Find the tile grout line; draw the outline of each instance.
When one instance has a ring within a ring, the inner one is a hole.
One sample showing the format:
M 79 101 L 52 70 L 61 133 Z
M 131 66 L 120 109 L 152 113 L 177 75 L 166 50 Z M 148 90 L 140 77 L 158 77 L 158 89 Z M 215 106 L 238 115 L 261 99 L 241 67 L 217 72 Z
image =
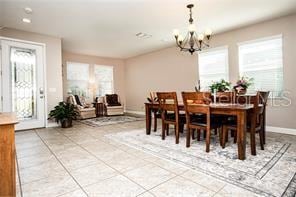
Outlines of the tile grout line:
M 41 140 L 50 151 L 57 160 L 62 166 L 65 170 L 76 183 L 82 190 L 87 196 L 88 196 L 88 195 L 84 189 L 83 188 L 72 175 L 68 170 L 62 163 L 58 158 L 56 155 L 45 142 L 38 133 L 36 130 L 35 132 Z M 75 191 L 75 190 L 71 191 L 63 194 L 60 195 L 62 195 Z
M 114 170 L 119 174 L 123 176 L 128 179 L 134 183 L 139 186 L 147 192 L 148 190 L 146 189 L 142 186 L 137 183 L 129 178 L 130 177 L 125 176 L 124 174 L 108 164 L 104 161 L 100 159 L 95 155 L 90 152 L 79 144 L 74 141 L 70 138 L 59 131 L 57 129 L 57 131 L 66 137 L 71 141 L 84 150 L 106 165 Z M 100 181 L 97 182 L 92 184 L 86 185 L 88 186 L 93 185 L 97 183 L 102 182 Z M 107 178 L 109 179 L 114 177 L 116 176 L 111 176 L 113 177 Z M 98 139 L 99 141 L 104 142 L 102 141 Z M 113 144 L 112 146 L 114 146 L 116 148 Z M 106 180 L 108 179 L 103 179 Z
M 17 154 L 15 155 L 16 159 L 16 165 L 18 176 L 19 185 L 21 197 L 23 197 L 22 184 L 20 176 L 20 171 L 19 167 Z
M 177 174 L 160 166 L 153 162 L 148 160 L 142 159 L 149 163 L 157 166 L 164 170 L 165 170 L 175 175 L 175 176 L 153 187 L 149 189 L 146 189 L 144 188 L 146 191 L 152 193 L 150 191 L 155 188 L 177 177 L 180 177 L 186 179 L 186 180 L 196 184 L 207 190 L 208 190 L 214 193 L 213 196 L 216 195 L 217 192 L 202 185 L 185 177 L 181 176 L 183 174 L 192 169 L 188 169 L 180 174 Z M 110 141 L 114 141 L 113 140 L 109 138 L 104 138 L 107 140 L 98 139 L 96 138 L 97 140 L 112 146 L 113 147 L 121 150 L 131 155 L 136 156 L 135 154 L 128 152 L 125 150 L 114 145 L 109 143 Z M 59 131 L 57 131 L 66 137 L 74 143 L 79 146 L 86 151 L 97 158 L 97 156 L 91 153 L 79 144 L 74 141 L 69 137 Z M 103 162 L 107 165 L 113 169 L 115 169 L 114 168 L 98 158 L 99 160 Z M 120 174 L 126 177 L 124 174 L 119 171 L 118 171 Z M 218 192 L 225 187 L 225 185 L 218 191 Z M 152 156 L 155 156 L 152 154 L 146 153 L 148 154 Z M 94 137 L 93 135 L 89 134 L 87 134 L 93 137 Z M 127 147 L 132 148 L 138 150 L 130 146 Z M 134 182 L 134 181 L 127 177 L 130 180 Z M 101 137 L 105 137 L 104 135 Z M 135 182 L 135 183 L 139 185 L 139 184 Z M 145 193 L 144 191 L 142 194 Z M 119 132 L 114 132 L 117 133 Z M 117 171 L 116 168 L 115 170 Z M 127 170 L 130 171 L 132 170 Z M 123 145 L 125 145 L 124 143 Z M 145 153 L 147 152 L 143 152 Z

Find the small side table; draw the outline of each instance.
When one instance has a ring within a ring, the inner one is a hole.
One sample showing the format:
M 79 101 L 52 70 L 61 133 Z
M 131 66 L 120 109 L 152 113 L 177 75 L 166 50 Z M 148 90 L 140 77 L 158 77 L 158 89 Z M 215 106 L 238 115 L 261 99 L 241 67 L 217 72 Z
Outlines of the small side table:
M 98 117 L 106 115 L 105 114 L 105 107 L 104 103 L 102 103 L 94 102 L 93 104 L 96 109 L 96 116 Z

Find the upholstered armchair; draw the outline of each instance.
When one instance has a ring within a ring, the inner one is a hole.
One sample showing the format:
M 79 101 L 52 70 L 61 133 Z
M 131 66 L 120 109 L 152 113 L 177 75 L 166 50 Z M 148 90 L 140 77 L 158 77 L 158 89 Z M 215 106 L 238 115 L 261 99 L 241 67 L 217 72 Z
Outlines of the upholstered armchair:
M 70 95 L 66 101 L 74 105 L 78 113 L 79 114 L 77 118 L 80 119 L 85 119 L 92 118 L 96 117 L 95 108 L 90 104 L 86 103 L 84 98 L 76 95 Z
M 106 114 L 107 116 L 118 115 L 123 115 L 124 113 L 124 107 L 120 100 L 119 96 L 116 94 L 106 94 L 106 96 L 104 98 L 104 102 L 106 109 Z

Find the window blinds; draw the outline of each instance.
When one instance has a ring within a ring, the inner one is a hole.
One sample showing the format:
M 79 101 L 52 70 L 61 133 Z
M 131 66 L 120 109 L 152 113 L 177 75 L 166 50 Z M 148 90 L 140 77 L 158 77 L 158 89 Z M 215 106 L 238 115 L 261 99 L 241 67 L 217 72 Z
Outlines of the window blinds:
M 220 48 L 216 48 L 205 51 L 199 53 L 198 59 L 199 63 L 199 75 L 200 85 L 202 90 L 206 90 L 210 88 L 209 87 L 213 82 L 218 81 L 222 79 L 228 80 L 229 79 L 228 68 L 228 48 L 226 47 L 218 47 Z
M 283 89 L 283 68 L 282 45 L 282 36 L 276 36 L 268 38 L 239 44 L 239 62 L 240 76 L 245 76 L 249 77 L 254 78 L 254 84 L 249 88 L 249 92 L 255 92 L 256 90 L 260 90 L 271 91 L 274 97 L 279 97 Z

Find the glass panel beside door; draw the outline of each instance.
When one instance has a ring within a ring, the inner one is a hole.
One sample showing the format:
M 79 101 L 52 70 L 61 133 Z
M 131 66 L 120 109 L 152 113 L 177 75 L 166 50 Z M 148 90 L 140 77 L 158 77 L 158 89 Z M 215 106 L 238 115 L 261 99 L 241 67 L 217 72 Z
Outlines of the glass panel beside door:
M 29 129 L 43 127 L 45 126 L 45 118 L 44 93 L 43 89 L 44 85 L 44 78 L 43 50 L 42 46 L 13 41 L 1 40 L 2 52 L 2 81 L 3 111 L 12 111 L 16 113 L 20 122 L 16 127 L 16 129 Z

